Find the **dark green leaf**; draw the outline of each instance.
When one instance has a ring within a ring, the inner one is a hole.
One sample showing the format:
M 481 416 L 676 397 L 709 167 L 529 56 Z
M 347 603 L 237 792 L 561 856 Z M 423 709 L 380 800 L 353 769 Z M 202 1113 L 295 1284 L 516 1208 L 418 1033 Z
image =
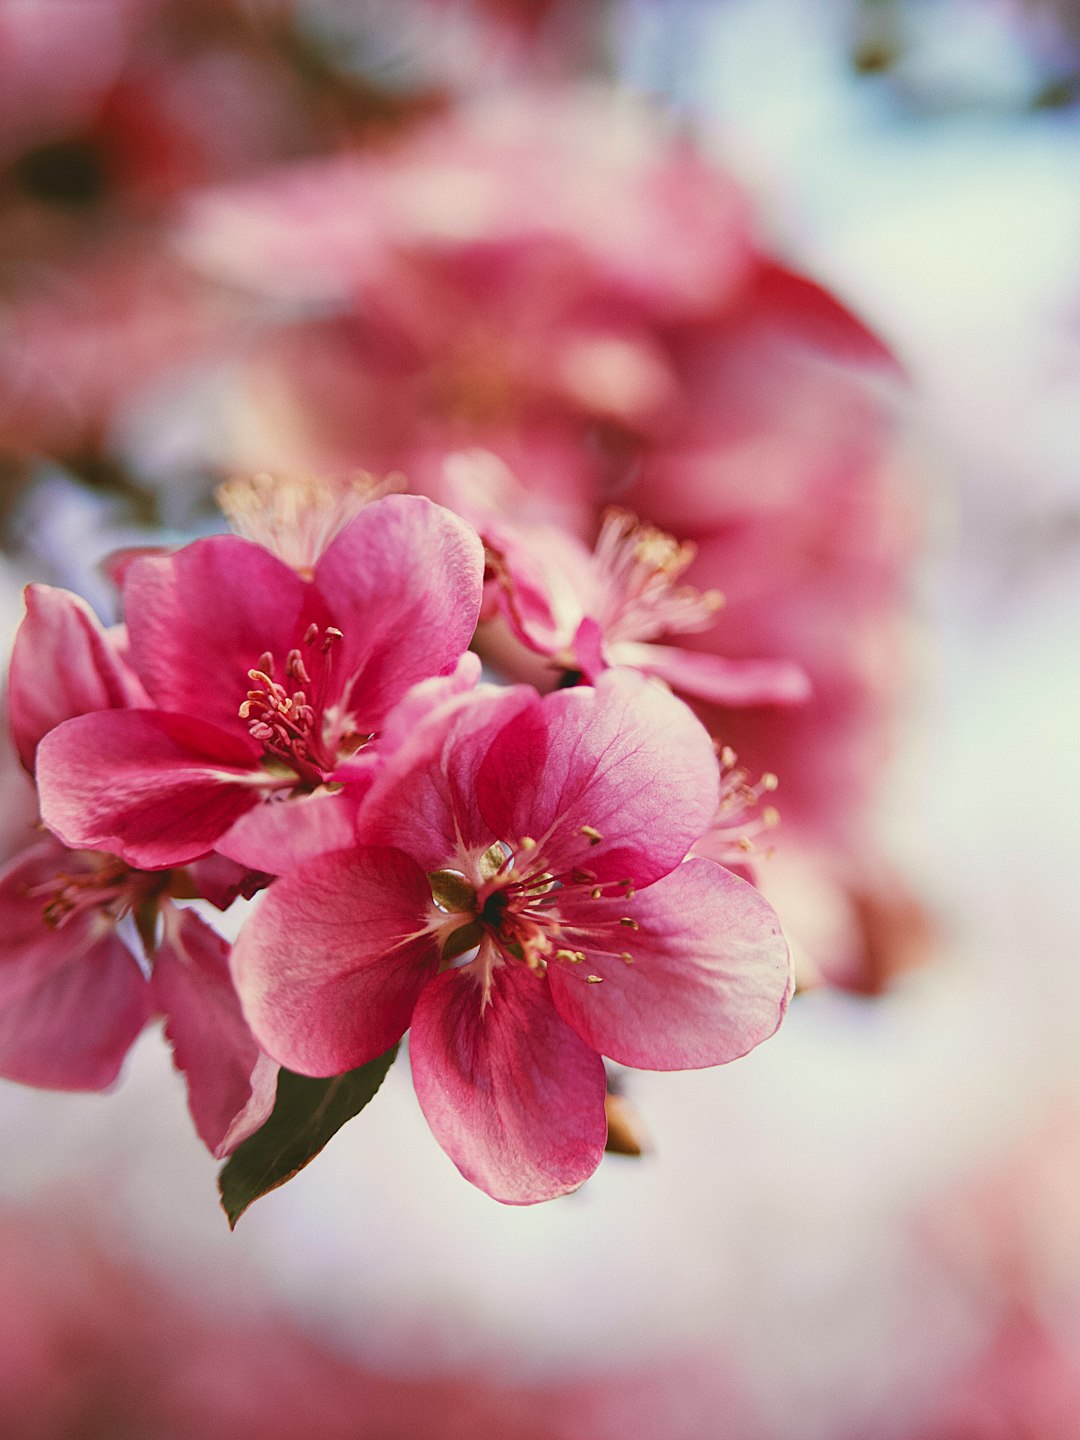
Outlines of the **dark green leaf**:
M 254 1200 L 287 1182 L 314 1158 L 342 1126 L 360 1112 L 376 1095 L 397 1052 L 396 1044 L 382 1056 L 344 1075 L 322 1079 L 302 1076 L 280 1069 L 274 1110 L 261 1128 L 238 1146 L 220 1172 L 217 1186 L 231 1229 Z

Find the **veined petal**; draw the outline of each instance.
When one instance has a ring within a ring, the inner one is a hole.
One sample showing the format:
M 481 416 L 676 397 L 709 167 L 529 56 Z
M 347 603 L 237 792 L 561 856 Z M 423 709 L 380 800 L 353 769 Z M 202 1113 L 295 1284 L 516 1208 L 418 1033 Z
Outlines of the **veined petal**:
M 504 727 L 491 746 L 476 778 L 478 805 L 498 838 L 513 843 L 526 834 L 538 842 L 547 869 L 557 874 L 583 865 L 602 879 L 630 878 L 642 886 L 671 870 L 707 828 L 718 802 L 717 764 L 709 736 L 685 704 L 660 687 L 629 670 L 605 671 L 594 688 L 580 687 L 538 698 Z
M 677 647 L 638 642 L 619 642 L 608 647 L 608 654 L 612 664 L 625 664 L 662 679 L 673 688 L 695 698 L 732 706 L 768 704 L 791 705 L 805 703 L 812 694 L 810 679 L 800 665 L 782 660 L 733 659 Z
M 96 910 L 75 915 L 61 927 L 50 926 L 44 917 L 45 898 L 31 893 L 74 860 L 57 843 L 47 840 L 19 858 L 0 875 L 0 933 L 5 939 L 0 955 L 0 1074 L 25 1084 L 68 1090 L 102 1090 L 115 1081 L 127 1052 L 149 1017 L 150 1001 L 148 982 L 108 918 Z
M 483 1004 L 482 982 L 472 967 L 446 971 L 426 987 L 415 1007 L 409 1045 L 414 1084 L 420 1105 L 437 1140 L 464 1176 L 494 1198 L 509 1204 L 531 1204 L 575 1190 L 600 1164 L 606 1137 L 604 1068 L 599 1055 L 557 1015 L 545 980 L 522 967 L 500 966 L 491 975 L 489 1003 Z
M 286 873 L 313 856 L 347 848 L 354 843 L 356 818 L 362 792 L 358 787 L 348 786 L 335 794 L 323 788 L 311 794 L 290 798 L 284 797 L 253 807 L 240 817 L 216 843 L 217 851 L 249 869 L 273 875 Z
M 12 652 L 9 683 L 9 699 L 12 733 L 23 765 L 32 771 L 37 744 L 46 733 L 64 720 L 89 712 L 149 704 L 147 696 L 135 673 L 124 663 L 114 643 L 84 600 L 68 591 L 36 583 L 25 588 L 26 615 L 16 635 Z
M 390 708 L 415 682 L 451 671 L 471 641 L 479 615 L 483 570 L 483 547 L 473 529 L 449 511 L 419 496 L 389 496 L 366 507 L 343 529 L 319 559 L 314 580 L 343 633 L 337 659 L 341 676 L 354 677 L 344 703 L 362 730 L 377 730 Z
M 240 734 L 246 728 L 237 716 L 249 687 L 248 670 L 258 665 L 263 652 L 270 652 L 280 663 L 301 638 L 308 623 L 328 624 L 329 619 L 312 587 L 274 555 L 253 542 L 223 534 L 196 541 L 173 554 L 144 556 L 133 561 L 125 575 L 124 596 L 133 665 L 159 709 L 190 714 Z
M 163 936 L 156 954 L 150 988 L 155 1007 L 165 1015 L 165 1035 L 172 1046 L 174 1062 L 186 1079 L 189 1106 L 198 1134 L 215 1157 L 222 1158 L 264 1122 L 274 1107 L 278 1068 L 260 1048 L 244 1019 L 229 971 L 229 945 L 192 910 L 166 906 Z
M 232 972 L 248 1023 L 264 1048 L 283 1065 L 303 1075 L 328 1076 L 354 1069 L 386 1051 L 407 1029 L 418 994 L 438 969 L 440 955 L 427 927 L 432 901 L 427 876 L 405 855 L 390 849 L 356 849 L 315 858 L 273 884 L 243 929 L 232 951 Z
M 628 901 L 575 899 L 559 907 L 567 943 L 586 955 L 580 966 L 549 966 L 550 989 L 559 1012 L 590 1045 L 617 1062 L 645 1069 L 672 1070 L 721 1064 L 741 1056 L 774 1033 L 785 1012 L 791 991 L 791 959 L 775 913 L 755 888 L 711 861 L 694 859 L 681 865 Z M 623 914 L 634 921 L 636 929 L 617 925 Z
M 274 782 L 256 766 L 248 745 L 214 726 L 186 716 L 148 710 L 100 712 L 71 719 L 49 733 L 38 748 L 37 776 L 44 822 L 71 847 L 107 850 L 139 868 L 152 869 L 183 864 L 212 850 L 217 840 L 241 814 L 261 800 L 264 787 Z
M 413 857 L 427 873 L 452 863 L 462 848 L 486 850 L 497 836 L 477 807 L 477 774 L 495 738 L 538 701 L 535 692 L 528 686 L 505 687 L 481 686 L 472 692 L 457 696 L 432 711 L 388 758 L 363 803 L 357 821 L 357 834 L 363 843 L 397 847 Z

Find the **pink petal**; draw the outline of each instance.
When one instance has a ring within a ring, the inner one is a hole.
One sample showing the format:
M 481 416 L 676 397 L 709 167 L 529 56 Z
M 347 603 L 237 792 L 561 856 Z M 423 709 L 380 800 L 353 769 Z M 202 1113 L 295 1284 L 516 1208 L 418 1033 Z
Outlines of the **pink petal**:
M 409 739 L 390 755 L 363 803 L 357 821 L 357 833 L 364 844 L 398 847 L 413 858 L 426 873 L 455 862 L 460 848 L 486 850 L 497 837 L 476 806 L 477 774 L 494 739 L 537 701 L 536 693 L 526 686 L 506 687 L 481 686 L 474 692 L 455 697 L 428 713 Z
M 492 745 L 476 779 L 479 806 L 498 838 L 513 843 L 528 835 L 538 842 L 547 868 L 559 874 L 583 865 L 603 879 L 631 878 L 644 885 L 673 869 L 709 825 L 718 803 L 717 765 L 710 737 L 686 706 L 667 691 L 626 669 L 615 669 L 602 674 L 595 688 L 579 687 L 539 698 L 505 726 Z
M 39 746 L 37 772 L 42 818 L 70 846 L 107 850 L 139 868 L 151 869 L 183 864 L 212 850 L 216 841 L 242 813 L 262 800 L 262 787 L 272 782 L 255 764 L 246 744 L 217 728 L 185 716 L 144 710 L 99 712 L 69 720 L 49 733 Z
M 433 903 L 427 877 L 406 855 L 386 849 L 359 849 L 318 857 L 273 884 L 241 932 L 232 952 L 233 977 L 249 1024 L 263 1046 L 278 1062 L 299 1073 L 323 1077 L 346 1072 L 380 1055 L 399 1039 L 409 1024 L 417 995 L 439 967 L 439 955 L 426 926 Z
M 170 555 L 144 556 L 133 561 L 125 575 L 124 596 L 133 664 L 159 709 L 185 713 L 242 734 L 246 728 L 237 715 L 250 685 L 248 670 L 258 666 L 262 654 L 268 650 L 282 667 L 290 649 L 299 645 L 309 622 L 328 623 L 314 590 L 292 570 L 263 547 L 235 536 L 215 536 L 195 542 Z
M 189 863 L 188 873 L 198 898 L 204 899 L 221 911 L 227 910 L 238 897 L 250 898 L 262 888 L 270 878 L 268 873 L 255 871 L 216 852 Z
M 530 1204 L 567 1193 L 582 1184 L 600 1163 L 606 1138 L 604 1067 L 599 1055 L 557 1015 L 545 980 L 522 967 L 503 965 L 492 973 L 490 1003 L 483 1006 L 481 987 L 473 967 L 446 971 L 427 986 L 416 1005 L 410 1037 L 410 1058 L 417 1097 L 436 1139 L 465 1177 L 494 1198 L 508 1204 Z
M 481 679 L 482 667 L 479 657 L 468 650 L 460 658 L 455 668 L 449 675 L 425 680 L 412 687 L 388 714 L 380 733 L 378 751 L 384 761 L 413 738 L 419 728 L 437 708 L 455 697 L 475 690 Z
M 802 667 L 792 662 L 780 660 L 731 659 L 681 648 L 647 643 L 621 642 L 609 648 L 612 664 L 626 664 L 660 678 L 675 689 L 692 697 L 720 704 L 739 706 L 763 704 L 791 705 L 803 703 L 812 697 L 811 682 Z
M 216 843 L 217 851 L 246 867 L 272 875 L 287 873 L 314 856 L 347 848 L 354 843 L 357 811 L 362 793 L 357 787 L 347 787 L 338 793 L 320 789 L 311 794 L 290 798 L 283 796 L 247 810 Z
M 758 313 L 811 347 L 843 363 L 876 365 L 895 374 L 901 373 L 899 362 L 878 336 L 829 292 L 806 277 L 771 261 L 761 260 L 748 293 L 747 306 L 752 305 Z
M 555 1004 L 562 1016 L 591 1046 L 620 1063 L 648 1069 L 669 1070 L 709 1066 L 736 1059 L 773 1034 L 785 1013 L 791 990 L 791 959 L 775 913 L 754 887 L 710 861 L 692 859 L 629 900 L 579 900 L 560 906 L 566 943 L 586 953 L 583 964 L 549 966 L 548 975 Z M 622 914 L 634 919 L 639 929 L 617 925 Z M 600 983 L 589 982 L 588 975 L 600 976 Z
M 261 1050 L 244 1019 L 229 971 L 229 945 L 192 910 L 168 906 L 164 913 L 164 934 L 156 954 L 150 988 L 156 1008 L 165 1014 L 165 1034 L 173 1049 L 174 1062 L 186 1079 L 189 1107 L 199 1135 L 215 1157 L 224 1157 L 268 1118 L 276 1098 L 277 1068 Z
M 126 665 L 89 606 L 80 597 L 63 590 L 38 584 L 26 587 L 26 615 L 16 635 L 11 659 L 9 694 L 12 733 L 23 764 L 32 771 L 37 744 L 46 733 L 62 721 L 93 711 L 148 704 L 147 698 L 137 677 Z
M 79 868 L 78 859 L 47 840 L 19 858 L 0 875 L 0 933 L 5 941 L 0 952 L 0 1074 L 25 1084 L 69 1090 L 103 1090 L 117 1078 L 125 1056 L 150 1014 L 149 986 L 127 947 L 117 937 L 112 923 L 99 911 L 85 911 L 58 928 L 49 925 L 42 915 L 48 896 L 28 894 L 29 890 Z
M 344 633 L 337 659 L 340 674 L 354 677 L 346 702 L 362 730 L 377 730 L 392 705 L 417 681 L 450 672 L 471 641 L 480 609 L 484 555 L 478 536 L 463 520 L 420 496 L 389 496 L 364 508 L 337 536 L 316 564 L 315 583 Z

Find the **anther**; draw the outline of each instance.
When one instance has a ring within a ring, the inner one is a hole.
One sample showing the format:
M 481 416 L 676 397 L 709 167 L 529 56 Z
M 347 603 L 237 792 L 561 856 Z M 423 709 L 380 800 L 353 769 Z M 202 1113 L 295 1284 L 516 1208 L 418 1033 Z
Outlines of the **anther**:
M 537 843 L 533 837 L 526 835 L 521 837 L 519 844 L 519 848 L 526 853 L 536 849 Z
M 315 642 L 319 635 L 319 629 L 315 622 L 311 622 L 305 632 L 303 639 L 303 644 L 307 647 L 312 646 Z
M 602 834 L 595 827 L 588 825 L 582 825 L 579 832 L 588 839 L 591 845 L 595 845 L 601 842 L 603 838 Z
M 335 643 L 343 638 L 343 632 L 339 629 L 329 625 L 326 629 L 320 649 L 321 653 L 326 654 Z
M 603 977 L 595 974 L 591 974 L 586 977 L 587 983 L 592 984 L 602 983 Z
M 625 916 L 619 918 L 619 924 L 623 927 L 637 931 L 640 927 L 637 921 L 631 917 Z
M 594 888 L 590 891 L 590 899 L 597 900 L 602 898 L 603 892 L 602 888 L 598 886 Z
M 772 792 L 778 788 L 779 781 L 777 776 L 771 772 L 764 772 L 760 779 L 760 784 L 763 791 Z
M 630 965 L 634 963 L 632 955 L 628 952 L 620 952 L 620 957 L 626 964 Z
M 288 652 L 286 663 L 286 676 L 290 679 L 298 681 L 302 684 L 311 684 L 311 678 L 305 667 L 300 650 L 294 648 Z

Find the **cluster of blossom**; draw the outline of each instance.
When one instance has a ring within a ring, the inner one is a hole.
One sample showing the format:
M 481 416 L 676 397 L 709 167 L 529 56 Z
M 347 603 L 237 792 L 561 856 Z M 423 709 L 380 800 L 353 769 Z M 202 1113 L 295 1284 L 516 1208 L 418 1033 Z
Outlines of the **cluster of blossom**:
M 487 684 L 470 646 L 485 601 L 534 618 L 553 610 L 533 577 L 517 584 L 518 553 L 507 539 L 488 551 L 470 524 L 427 498 L 263 478 L 230 486 L 225 499 L 250 534 L 214 535 L 181 548 L 119 557 L 124 625 L 105 630 L 77 595 L 33 584 L 12 656 L 9 693 L 13 742 L 36 783 L 43 829 L 0 877 L 4 930 L 0 1072 L 25 1083 L 75 1089 L 108 1087 L 148 1018 L 162 1014 L 199 1135 L 219 1158 L 272 1122 L 280 1071 L 329 1079 L 385 1063 L 406 1031 L 416 1094 L 436 1138 L 467 1178 L 503 1202 L 531 1203 L 576 1189 L 599 1164 L 606 1142 L 604 1061 L 663 1070 L 720 1064 L 744 1054 L 775 1031 L 791 994 L 790 956 L 774 912 L 751 882 L 711 857 L 744 863 L 768 778 L 754 788 L 679 697 L 651 677 L 648 636 L 711 611 L 710 599 L 674 585 L 681 552 L 668 538 L 613 515 L 593 559 L 592 587 L 568 646 L 539 624 L 521 634 L 560 666 L 565 684 L 542 696 L 533 686 Z M 219 907 L 266 889 L 231 948 L 188 902 L 197 897 Z M 731 663 L 724 677 L 736 694 L 799 684 L 793 667 Z M 703 657 L 705 683 L 720 683 Z

